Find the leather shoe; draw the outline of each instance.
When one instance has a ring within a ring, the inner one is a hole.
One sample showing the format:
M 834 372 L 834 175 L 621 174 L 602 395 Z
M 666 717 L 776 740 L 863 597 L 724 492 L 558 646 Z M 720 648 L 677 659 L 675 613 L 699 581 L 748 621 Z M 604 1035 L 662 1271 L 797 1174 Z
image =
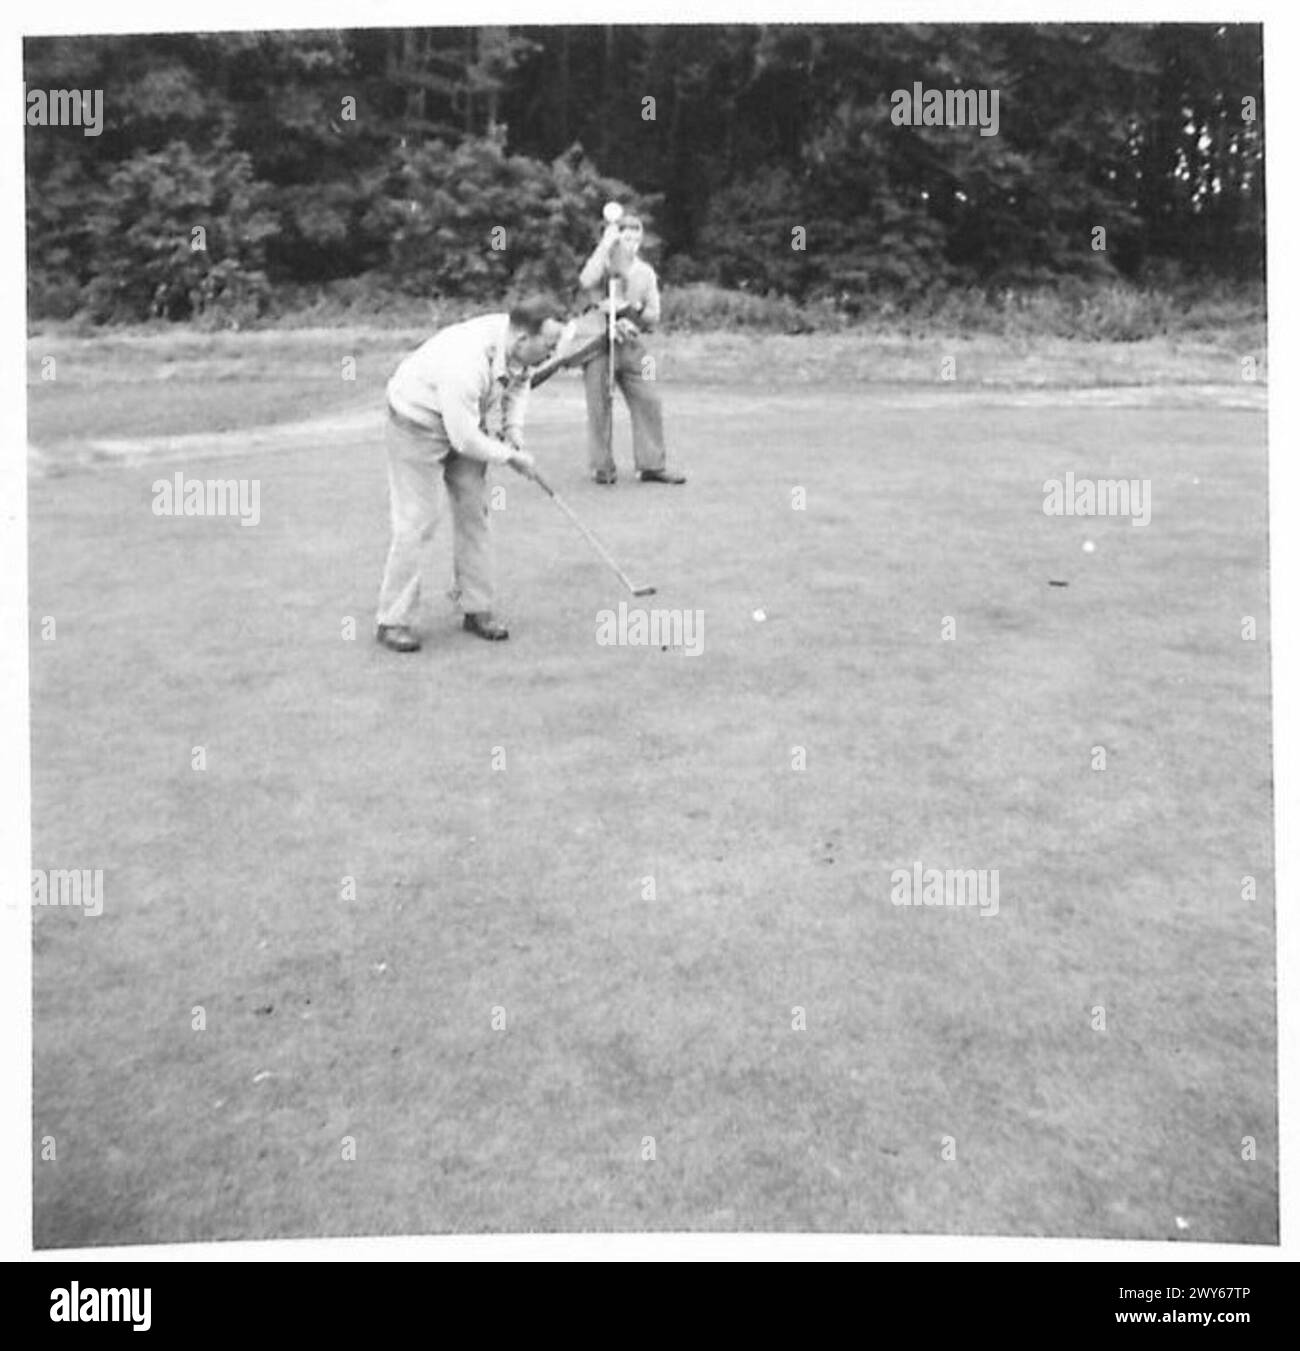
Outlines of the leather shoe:
M 602 485 L 612 485 L 616 483 L 617 479 L 617 474 L 615 469 L 602 470 L 594 471 L 593 478 L 595 483 Z
M 376 637 L 381 644 L 396 652 L 415 652 L 420 650 L 422 644 L 409 627 L 401 625 L 380 625 L 377 629 Z
M 639 481 L 668 484 L 684 484 L 686 480 L 684 475 L 665 469 L 640 470 L 639 475 Z
M 508 639 L 508 629 L 488 612 L 466 613 L 463 622 L 464 629 L 488 641 L 500 641 Z

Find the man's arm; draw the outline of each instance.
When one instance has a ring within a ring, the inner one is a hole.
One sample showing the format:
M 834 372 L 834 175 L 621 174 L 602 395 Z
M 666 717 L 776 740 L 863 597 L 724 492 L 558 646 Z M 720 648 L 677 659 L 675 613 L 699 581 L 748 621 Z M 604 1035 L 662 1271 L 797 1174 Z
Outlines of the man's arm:
M 645 297 L 641 304 L 640 313 L 634 320 L 643 331 L 649 331 L 659 325 L 661 306 L 657 275 L 651 267 L 649 271 Z
M 490 463 L 507 463 L 512 455 L 511 447 L 483 432 L 480 425 L 482 388 L 480 373 L 469 368 L 450 372 L 437 380 L 441 415 L 452 447 L 459 453 L 473 459 Z
M 529 379 L 529 388 L 535 388 L 544 383 L 560 370 L 583 364 L 604 349 L 608 339 L 602 324 L 602 332 L 590 337 L 577 346 L 572 346 L 566 341 L 562 341 L 556 353 L 540 364 L 532 368 Z M 616 319 L 635 318 L 637 308 L 627 304 L 616 311 Z
M 615 222 L 607 226 L 599 242 L 584 265 L 579 275 L 579 286 L 584 290 L 594 290 L 602 287 L 611 252 L 619 236 L 619 225 Z

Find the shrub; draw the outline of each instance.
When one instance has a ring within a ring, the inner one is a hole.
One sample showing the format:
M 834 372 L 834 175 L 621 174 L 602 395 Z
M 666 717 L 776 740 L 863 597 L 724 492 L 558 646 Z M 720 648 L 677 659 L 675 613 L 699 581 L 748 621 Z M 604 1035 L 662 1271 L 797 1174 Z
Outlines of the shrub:
M 580 266 L 598 237 L 602 205 L 613 198 L 644 213 L 652 201 L 639 197 L 624 183 L 600 176 L 580 152 L 571 152 L 549 164 L 523 156 L 508 154 L 496 138 L 475 138 L 450 147 L 440 141 L 400 149 L 381 196 L 365 215 L 364 229 L 384 232 L 390 241 L 386 270 L 393 285 L 408 294 L 462 297 L 496 304 L 508 293 L 543 289 L 568 300 L 574 295 Z
M 711 330 L 743 330 L 793 333 L 843 327 L 845 321 L 828 302 L 803 305 L 787 296 L 760 295 L 740 290 L 729 290 L 711 283 L 697 282 L 686 286 L 666 287 L 663 294 L 663 321 L 669 328 L 688 331 Z
M 202 156 L 178 141 L 158 152 L 137 154 L 115 168 L 85 213 L 95 244 L 95 271 L 83 295 L 95 321 L 120 320 L 253 317 L 264 303 L 269 288 L 261 269 L 265 240 L 275 229 L 274 218 L 265 207 L 265 188 L 253 180 L 249 158 L 221 146 Z M 204 231 L 203 248 L 193 248 L 199 226 Z

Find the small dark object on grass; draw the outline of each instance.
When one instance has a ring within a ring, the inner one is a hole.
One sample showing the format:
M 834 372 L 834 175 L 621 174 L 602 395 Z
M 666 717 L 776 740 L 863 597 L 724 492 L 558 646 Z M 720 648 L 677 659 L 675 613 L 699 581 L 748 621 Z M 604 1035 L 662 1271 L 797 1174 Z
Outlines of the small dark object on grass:
M 1068 587 L 1069 583 L 1066 581 L 1049 579 L 1048 586 L 1059 587 Z

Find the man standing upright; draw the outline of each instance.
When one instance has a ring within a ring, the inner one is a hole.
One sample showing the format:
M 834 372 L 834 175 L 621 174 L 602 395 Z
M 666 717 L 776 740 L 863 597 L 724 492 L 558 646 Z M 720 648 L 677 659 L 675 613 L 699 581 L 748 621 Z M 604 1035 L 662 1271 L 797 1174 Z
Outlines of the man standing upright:
M 684 484 L 685 477 L 666 468 L 662 407 L 656 384 L 645 370 L 647 355 L 640 333 L 651 330 L 660 319 L 660 299 L 656 272 L 639 255 L 644 230 L 638 217 L 626 214 L 609 224 L 582 270 L 578 281 L 589 303 L 587 314 L 578 324 L 578 334 L 591 339 L 598 321 L 603 333 L 612 297 L 616 320 L 614 349 L 615 375 L 609 379 L 610 345 L 601 343 L 584 366 L 590 466 L 595 482 L 612 486 L 618 476 L 612 454 L 613 416 L 612 387 L 616 383 L 623 391 L 632 420 L 634 462 L 642 482 Z
M 519 303 L 507 313 L 488 314 L 442 329 L 402 361 L 387 386 L 388 413 L 386 431 L 392 538 L 379 599 L 377 621 L 377 641 L 397 652 L 419 651 L 420 641 L 415 630 L 422 593 L 432 583 L 434 536 L 449 507 L 453 522 L 454 578 L 451 596 L 464 612 L 464 629 L 490 641 L 506 639 L 509 631 L 493 616 L 494 572 L 490 538 L 487 465 L 506 464 L 526 477 L 533 477 L 536 462 L 523 448 L 523 425 L 528 389 L 527 371 L 551 352 L 563 329 L 553 308 L 540 297 Z

